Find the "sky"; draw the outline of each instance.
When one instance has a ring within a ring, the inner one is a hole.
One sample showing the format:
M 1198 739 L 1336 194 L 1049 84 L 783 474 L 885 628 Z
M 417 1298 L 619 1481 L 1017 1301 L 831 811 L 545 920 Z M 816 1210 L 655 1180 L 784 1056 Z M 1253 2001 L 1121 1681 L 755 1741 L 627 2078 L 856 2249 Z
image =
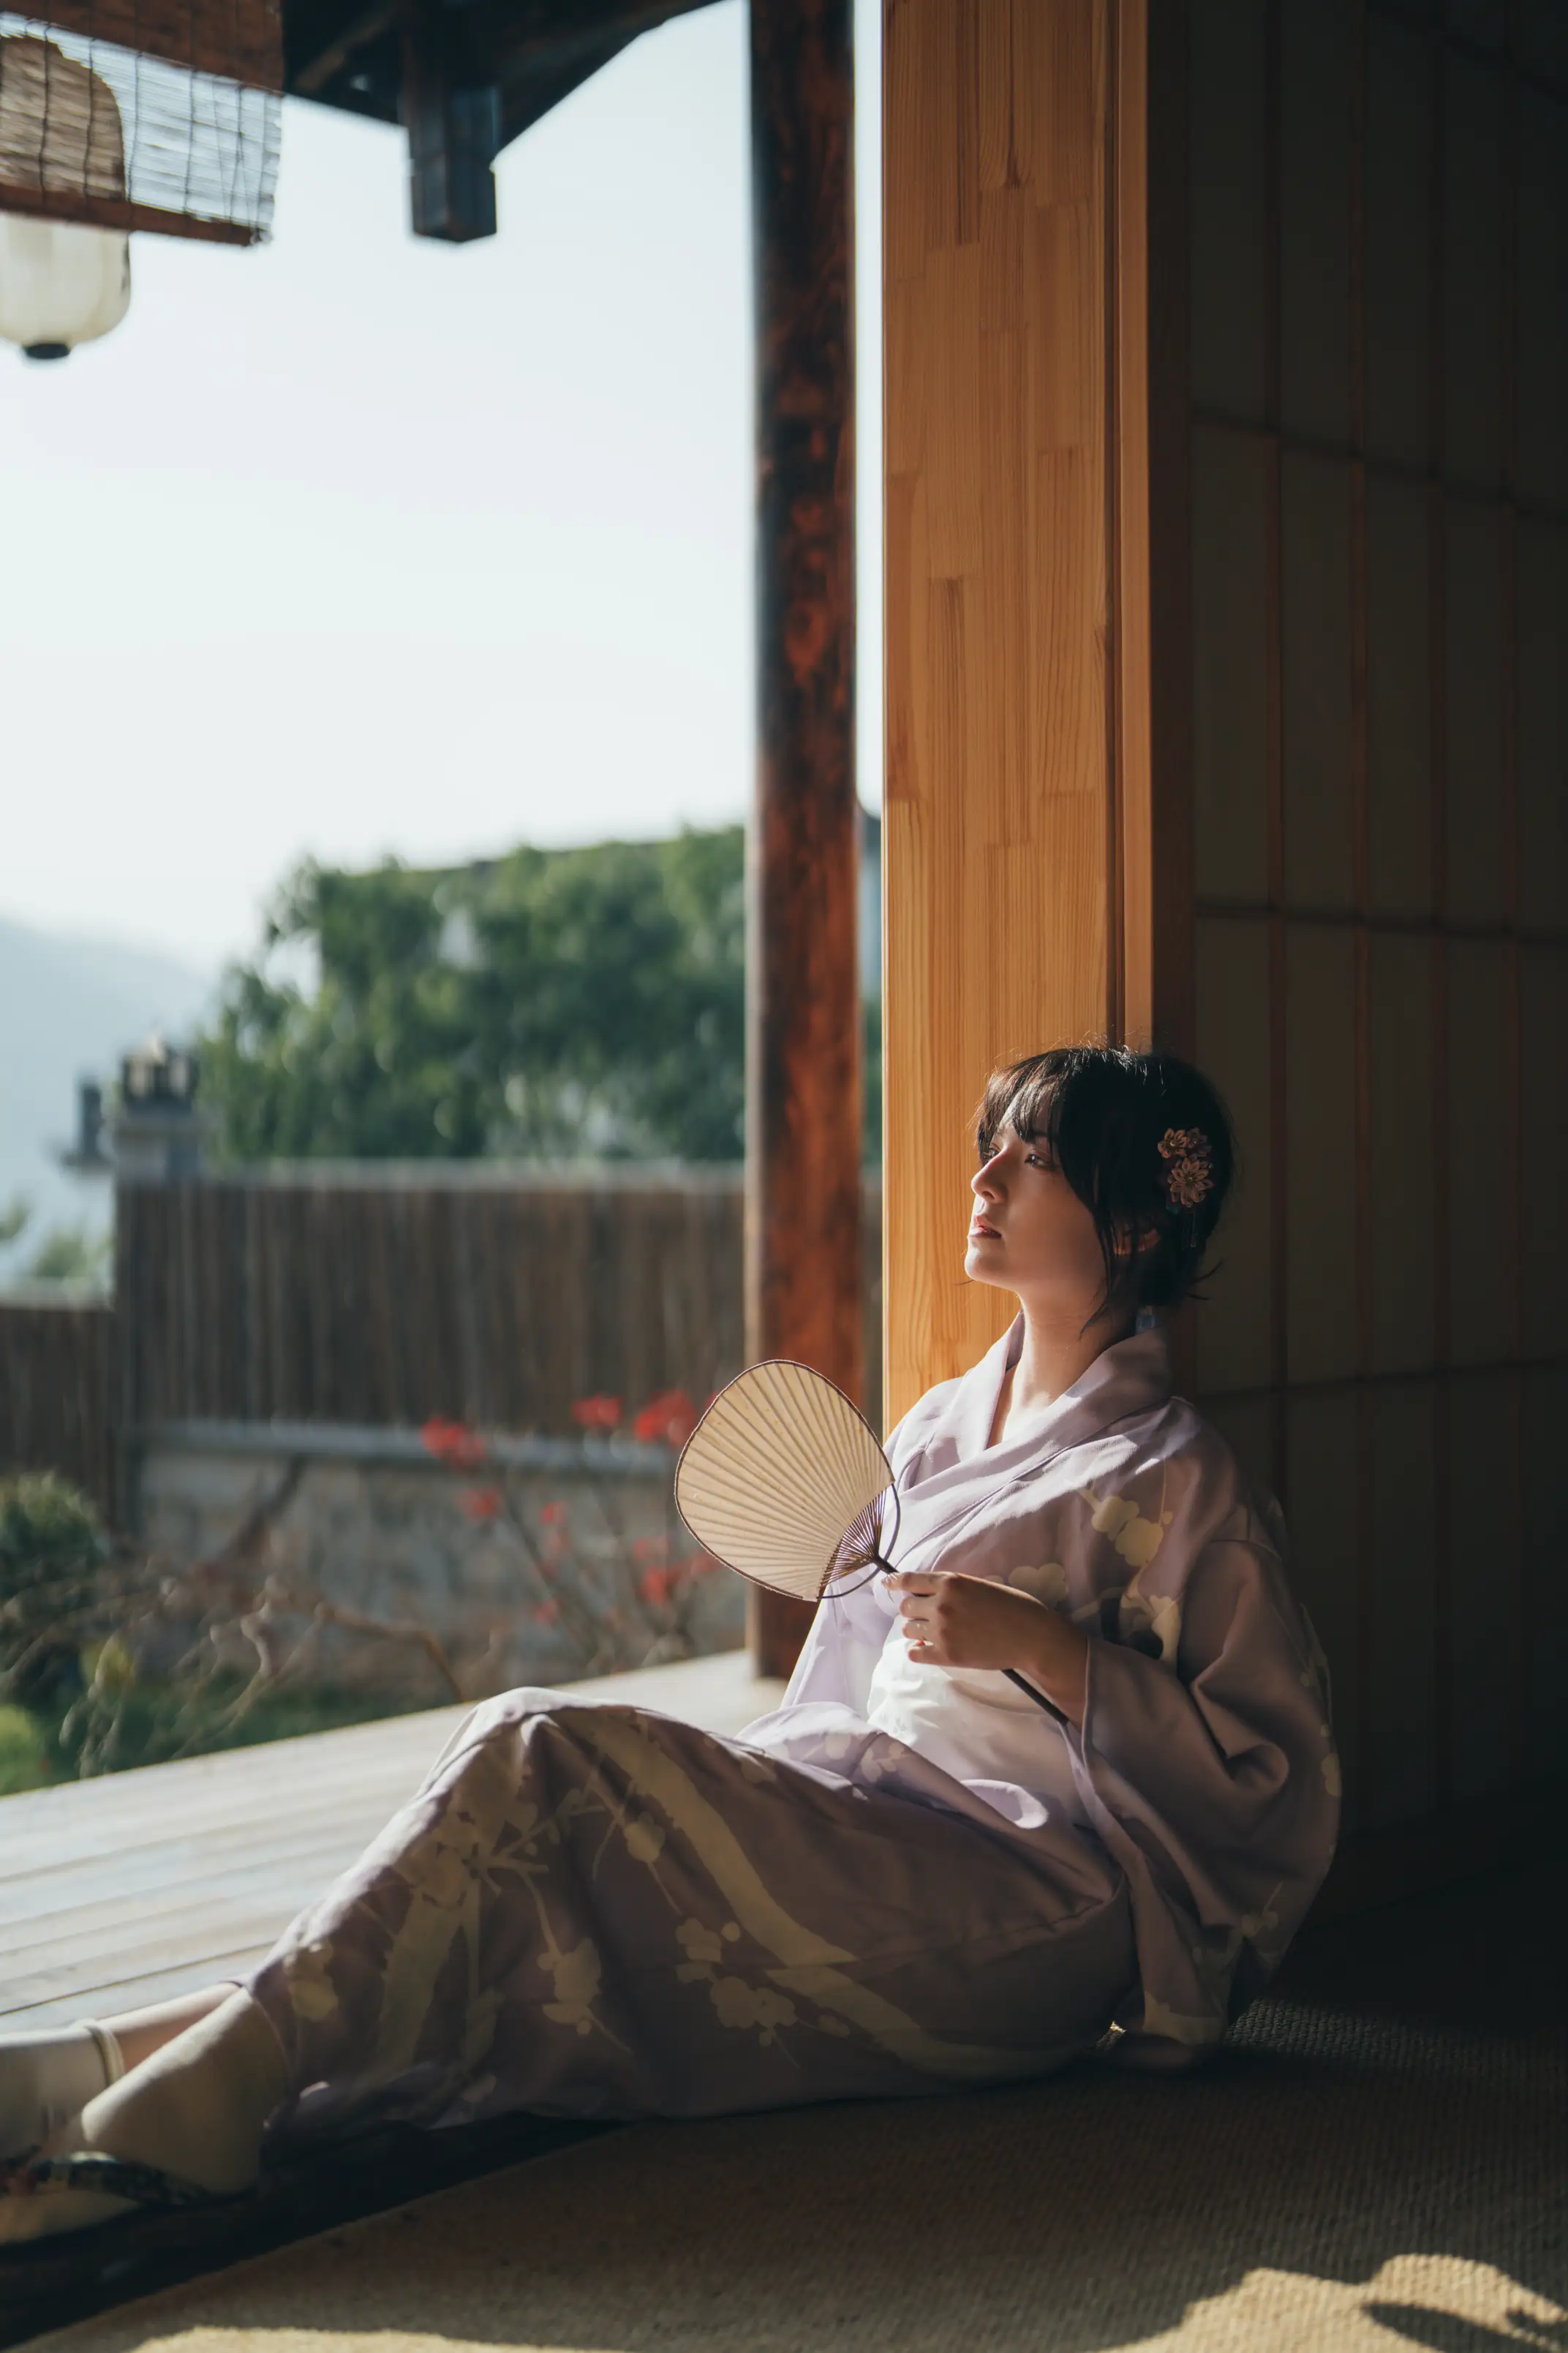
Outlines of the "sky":
M 50 933 L 113 937 L 211 971 L 255 948 L 266 902 L 296 860 L 450 862 L 511 846 L 654 834 L 744 816 L 752 770 L 752 389 L 745 22 L 742 0 L 722 0 L 645 37 L 513 145 L 498 164 L 500 235 L 459 248 L 409 236 L 402 134 L 293 100 L 286 105 L 274 239 L 250 251 L 142 235 L 133 240 L 131 314 L 114 333 L 50 366 L 0 348 L 5 812 L 0 832 L 0 914 Z M 877 0 L 858 0 L 860 377 L 861 797 L 880 799 Z

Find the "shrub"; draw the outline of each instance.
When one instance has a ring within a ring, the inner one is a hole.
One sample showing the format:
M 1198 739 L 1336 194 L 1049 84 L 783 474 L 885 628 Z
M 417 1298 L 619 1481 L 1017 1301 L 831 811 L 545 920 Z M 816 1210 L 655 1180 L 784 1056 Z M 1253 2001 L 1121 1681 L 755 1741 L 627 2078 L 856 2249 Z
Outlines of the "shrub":
M 29 1706 L 79 1679 L 80 1626 L 91 1610 L 109 1545 L 88 1499 L 55 1472 L 16 1474 L 0 1479 L 0 1698 Z

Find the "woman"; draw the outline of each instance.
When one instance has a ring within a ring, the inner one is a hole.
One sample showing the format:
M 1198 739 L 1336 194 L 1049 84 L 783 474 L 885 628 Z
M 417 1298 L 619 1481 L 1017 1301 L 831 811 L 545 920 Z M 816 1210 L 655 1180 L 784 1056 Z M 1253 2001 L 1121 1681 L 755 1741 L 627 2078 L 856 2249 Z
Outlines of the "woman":
M 1286 1584 L 1279 1516 L 1171 1382 L 1158 1317 L 1190 1289 L 1226 1200 L 1233 1156 L 1226 1113 L 1205 1080 L 1173 1058 L 1083 1047 L 1036 1056 L 994 1074 L 981 1105 L 965 1273 L 1017 1296 L 1013 1327 L 966 1376 L 929 1391 L 889 1441 L 901 1503 L 896 1570 L 823 1602 L 781 1708 L 728 1740 L 641 1710 L 521 1689 L 476 1708 L 409 1805 L 249 1978 L 153 2013 L 0 2044 L 0 2240 L 87 2225 L 131 2207 L 236 2195 L 268 2157 L 377 2117 L 442 2126 L 521 2110 L 575 2116 L 685 2116 L 1032 2077 L 1093 2046 L 1120 2062 L 1178 2068 L 1203 2057 L 1275 1968 L 1325 1873 L 1337 1823 L 1338 1776 L 1317 1649 Z

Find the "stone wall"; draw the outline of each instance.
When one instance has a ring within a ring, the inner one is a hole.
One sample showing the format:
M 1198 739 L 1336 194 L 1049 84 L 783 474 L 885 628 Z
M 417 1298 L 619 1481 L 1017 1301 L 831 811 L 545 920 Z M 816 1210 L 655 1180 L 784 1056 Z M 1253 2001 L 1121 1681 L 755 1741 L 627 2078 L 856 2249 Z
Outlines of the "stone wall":
M 673 1509 L 669 1451 L 613 1442 L 499 1439 L 484 1465 L 464 1471 L 433 1459 L 416 1431 L 195 1422 L 154 1430 L 137 1451 L 132 1507 L 138 1535 L 181 1566 L 220 1556 L 259 1504 L 283 1498 L 257 1541 L 253 1569 L 307 1602 L 318 1595 L 331 1611 L 408 1629 L 401 1640 L 340 1624 L 319 1627 L 299 1668 L 303 1681 L 450 1696 L 437 1663 L 413 1630 L 432 1634 L 457 1672 L 464 1696 L 734 1648 L 744 1640 L 744 1585 L 730 1571 L 714 1567 L 683 1582 L 678 1567 L 696 1551 Z M 605 1629 L 604 1653 L 592 1661 L 583 1630 L 589 1616 Z M 280 1630 L 291 1649 L 308 1622 L 295 1611 Z

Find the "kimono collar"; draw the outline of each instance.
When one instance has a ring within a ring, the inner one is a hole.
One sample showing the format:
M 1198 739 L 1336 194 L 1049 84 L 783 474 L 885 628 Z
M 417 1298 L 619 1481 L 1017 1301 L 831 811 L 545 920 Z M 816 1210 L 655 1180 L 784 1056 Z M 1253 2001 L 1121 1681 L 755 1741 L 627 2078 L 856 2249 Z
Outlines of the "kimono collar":
M 1005 1376 L 1020 1361 L 1025 1323 L 1021 1312 L 1006 1333 L 962 1379 L 952 1407 L 952 1433 L 961 1463 L 981 1463 L 1000 1477 L 1035 1459 L 1085 1441 L 1114 1422 L 1159 1408 L 1171 1396 L 1171 1375 L 1165 1335 L 1158 1328 L 1134 1334 L 1103 1350 L 1068 1388 L 991 1449 L 986 1446 Z

